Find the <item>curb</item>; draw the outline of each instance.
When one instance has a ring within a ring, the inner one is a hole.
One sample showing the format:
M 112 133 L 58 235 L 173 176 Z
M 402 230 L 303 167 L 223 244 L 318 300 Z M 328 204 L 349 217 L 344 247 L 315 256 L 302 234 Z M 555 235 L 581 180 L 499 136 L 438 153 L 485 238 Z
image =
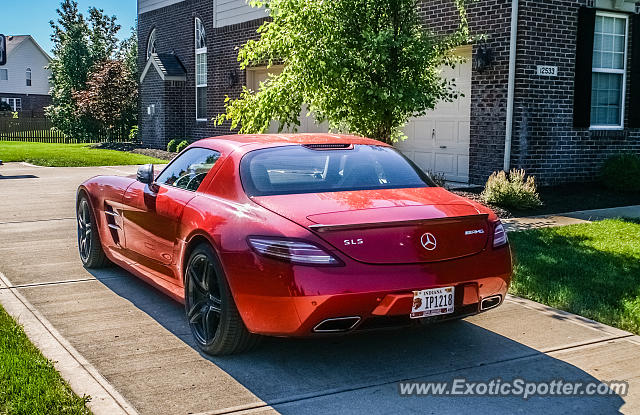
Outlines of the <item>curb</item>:
M 21 295 L 4 274 L 0 273 L 0 304 L 23 328 L 31 342 L 41 351 L 43 355 L 54 363 L 55 368 L 78 396 L 90 396 L 91 400 L 87 403 L 87 407 L 96 415 L 137 415 L 138 413 L 94 367 L 52 326 L 47 319 L 43 316 Z

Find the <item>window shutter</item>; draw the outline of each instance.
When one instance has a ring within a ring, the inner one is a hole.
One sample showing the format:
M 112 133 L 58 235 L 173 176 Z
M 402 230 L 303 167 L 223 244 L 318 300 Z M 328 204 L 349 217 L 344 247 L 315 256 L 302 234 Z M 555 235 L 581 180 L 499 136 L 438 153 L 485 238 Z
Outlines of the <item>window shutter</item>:
M 592 67 L 596 10 L 592 8 L 583 7 L 579 8 L 576 47 L 574 87 L 574 104 L 573 125 L 577 128 L 586 128 L 590 127 L 591 98 L 592 74 Z
M 640 128 L 640 14 L 636 14 L 632 16 L 632 24 L 631 28 L 632 34 L 631 46 L 632 48 L 631 53 L 632 61 L 631 65 L 630 92 L 630 106 L 627 111 L 628 117 L 628 124 L 630 128 Z

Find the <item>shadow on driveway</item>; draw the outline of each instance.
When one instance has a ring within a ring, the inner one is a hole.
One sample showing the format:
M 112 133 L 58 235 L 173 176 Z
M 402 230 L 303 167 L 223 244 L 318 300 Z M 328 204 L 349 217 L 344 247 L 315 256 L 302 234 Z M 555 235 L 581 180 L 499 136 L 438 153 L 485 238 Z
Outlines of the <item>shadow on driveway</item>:
M 2 175 L 0 173 L 0 180 L 19 179 L 29 179 L 40 178 L 37 176 L 29 174 L 23 175 L 14 175 L 10 176 Z
M 441 382 L 461 378 L 477 382 L 500 378 L 506 382 L 517 378 L 537 382 L 559 379 L 566 381 L 600 382 L 581 369 L 467 321 L 460 321 L 421 328 L 359 334 L 331 338 L 297 339 L 265 338 L 259 349 L 247 354 L 224 357 L 201 356 L 218 366 L 259 398 L 283 414 L 307 414 L 366 413 L 370 414 L 421 413 L 480 413 L 492 411 L 552 414 L 574 412 L 605 414 L 618 413 L 624 401 L 620 396 L 592 397 L 536 397 L 525 400 L 519 397 L 399 397 L 397 381 L 413 380 Z M 112 268 L 91 273 L 113 292 L 129 301 L 191 347 L 196 349 L 184 316 L 183 307 L 123 270 Z

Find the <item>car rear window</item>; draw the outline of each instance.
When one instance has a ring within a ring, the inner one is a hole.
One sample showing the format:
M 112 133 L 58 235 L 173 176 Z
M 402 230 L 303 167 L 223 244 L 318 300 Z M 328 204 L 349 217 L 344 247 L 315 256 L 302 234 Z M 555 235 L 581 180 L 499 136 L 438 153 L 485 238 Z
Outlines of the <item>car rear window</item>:
M 360 190 L 426 187 L 434 186 L 428 176 L 393 148 L 368 145 L 356 145 L 348 149 L 314 149 L 303 146 L 285 146 L 258 150 L 247 153 L 243 158 L 240 166 L 242 182 L 246 192 L 250 196 L 332 192 Z

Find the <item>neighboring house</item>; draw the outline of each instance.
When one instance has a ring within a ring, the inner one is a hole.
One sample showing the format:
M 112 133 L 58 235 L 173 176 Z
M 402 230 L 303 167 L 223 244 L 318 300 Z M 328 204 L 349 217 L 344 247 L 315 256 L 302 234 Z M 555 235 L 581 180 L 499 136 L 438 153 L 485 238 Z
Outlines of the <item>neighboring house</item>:
M 636 0 L 478 0 L 467 7 L 472 32 L 487 34 L 486 42 L 461 48 L 457 52 L 470 59 L 454 70 L 443 69 L 444 75 L 455 79 L 464 96 L 454 103 L 442 103 L 432 112 L 409 123 L 406 129 L 408 139 L 396 145 L 423 169 L 443 173 L 451 180 L 482 184 L 493 171 L 515 167 L 524 168 L 545 184 L 594 180 L 603 161 L 610 155 L 622 152 L 640 152 L 640 7 Z M 193 139 L 230 133 L 228 127 L 215 126 L 211 119 L 223 111 L 225 95 L 238 96 L 243 84 L 255 88 L 267 74 L 265 68 L 238 69 L 237 47 L 257 37 L 256 30 L 268 15 L 264 10 L 251 8 L 242 0 L 138 0 L 141 80 L 141 137 L 146 144 L 163 148 L 170 139 Z M 445 33 L 458 26 L 454 0 L 420 0 L 417 7 L 426 25 L 435 32 Z M 301 131 L 323 130 L 309 120 L 303 120 Z
M 49 79 L 50 71 L 46 68 L 52 59 L 38 44 L 33 37 L 26 35 L 6 35 L 6 64 L 0 67 L 0 100 L 8 103 L 14 111 L 29 111 L 33 113 L 43 113 L 44 107 L 51 104 Z

